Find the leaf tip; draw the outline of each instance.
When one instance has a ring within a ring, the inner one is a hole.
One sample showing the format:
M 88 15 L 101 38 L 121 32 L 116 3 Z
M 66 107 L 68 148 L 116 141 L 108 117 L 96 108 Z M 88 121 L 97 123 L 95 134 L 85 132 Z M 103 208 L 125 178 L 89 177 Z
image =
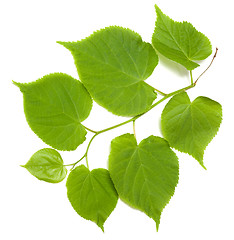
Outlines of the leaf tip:
M 98 225 L 98 226 L 102 231 L 104 234 L 104 228 L 103 223 L 102 225 Z
M 158 233 L 159 229 L 159 223 L 156 222 L 156 230 Z
M 62 45 L 66 42 L 61 41 L 57 41 L 55 42 Z
M 65 47 L 66 49 L 67 47 L 67 42 L 59 41 L 57 41 L 55 42 Z
M 201 158 L 197 158 L 199 157 L 192 155 L 194 154 L 191 154 L 192 158 L 193 156 L 195 160 L 196 159 L 200 165 L 204 170 L 208 170 L 207 169 L 204 164 L 203 159 L 203 154 Z M 204 150 L 203 153 L 204 155 Z
M 22 83 L 17 82 L 13 80 L 12 79 L 12 83 L 16 86 L 20 88 L 22 84 Z
M 154 6 L 156 10 L 159 9 L 158 5 L 156 3 Z
M 155 8 L 156 12 L 157 15 L 162 14 L 163 14 L 161 10 L 158 6 L 159 5 L 155 4 Z
M 208 169 L 204 166 L 203 162 L 202 164 L 199 164 L 204 168 L 202 169 L 206 170 Z
M 22 83 L 16 82 L 12 80 L 12 83 L 19 88 L 21 92 L 23 92 L 25 88 L 25 83 Z
M 156 230 L 158 233 L 159 229 L 160 221 L 160 216 L 156 221 L 154 218 L 156 225 Z
M 102 231 L 104 234 L 104 225 L 106 218 L 105 220 L 100 218 L 101 217 L 97 215 L 97 219 L 93 221 L 97 224 L 97 225 Z
M 63 46 L 69 50 L 72 51 L 73 49 L 73 44 L 74 43 L 70 42 L 57 41 L 55 42 Z

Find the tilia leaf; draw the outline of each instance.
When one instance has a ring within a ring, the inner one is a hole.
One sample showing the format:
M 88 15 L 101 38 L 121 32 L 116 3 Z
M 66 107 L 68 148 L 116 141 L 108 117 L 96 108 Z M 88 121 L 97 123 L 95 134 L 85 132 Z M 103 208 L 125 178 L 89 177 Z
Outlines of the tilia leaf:
M 109 174 L 108 170 L 99 168 L 91 171 L 83 165 L 81 165 L 72 170 L 68 177 L 66 187 L 67 185 L 67 192 L 68 198 L 72 206 L 77 213 L 82 217 L 86 219 L 95 222 L 104 232 L 104 223 L 114 209 L 117 203 L 118 195 L 115 189 L 112 181 Z
M 153 88 L 144 82 L 152 73 L 158 62 L 158 56 L 150 43 L 143 42 L 140 35 L 128 29 L 112 26 L 96 32 L 82 41 L 74 42 L 58 42 L 71 51 L 74 58 L 80 79 L 88 90 L 93 98 L 97 103 L 116 115 L 127 116 L 134 116 L 145 111 L 150 107 L 156 96 Z
M 86 131 L 81 122 L 87 118 L 92 108 L 92 99 L 82 83 L 68 75 L 60 73 L 55 73 L 53 74 L 47 75 L 37 81 L 29 83 L 15 83 L 20 89 L 23 94 L 24 102 L 24 109 L 27 122 L 33 131 L 47 144 L 59 150 L 75 150 L 85 139 Z
M 176 186 L 178 182 L 179 169 L 177 156 L 175 154 L 170 148 L 166 140 L 159 137 L 151 136 L 143 140 L 138 146 L 134 135 L 126 134 L 113 139 L 111 145 L 111 150 L 109 158 L 109 170 L 116 189 L 121 199 L 130 205 L 144 212 L 156 222 L 157 230 L 159 225 L 161 213 L 163 209 L 169 201 L 174 192 Z
M 41 180 L 52 183 L 56 183 L 60 182 L 65 178 L 67 173 L 67 169 L 63 166 L 63 160 L 60 155 L 57 151 L 53 149 L 46 148 L 40 150 L 36 152 L 24 166 L 31 174 L 40 180 Z
M 191 102 L 186 92 L 184 92 L 174 96 L 167 104 L 164 109 L 162 113 L 161 119 L 162 131 L 163 135 L 167 140 L 169 142 L 170 146 L 182 152 L 187 153 L 191 155 L 204 167 L 203 160 L 203 156 L 205 148 L 217 133 L 222 119 L 222 108 L 220 104 L 206 97 L 200 97 L 196 98 L 193 102 Z
M 198 31 L 193 27 L 191 23 L 185 22 L 178 22 L 174 21 L 164 14 L 161 11 L 157 5 L 156 8 L 157 17 L 155 29 L 152 39 L 152 44 L 161 54 L 170 59 L 181 64 L 189 70 L 192 70 L 200 65 L 194 61 L 206 59 L 212 52 L 212 48 L 209 39 L 205 35 Z

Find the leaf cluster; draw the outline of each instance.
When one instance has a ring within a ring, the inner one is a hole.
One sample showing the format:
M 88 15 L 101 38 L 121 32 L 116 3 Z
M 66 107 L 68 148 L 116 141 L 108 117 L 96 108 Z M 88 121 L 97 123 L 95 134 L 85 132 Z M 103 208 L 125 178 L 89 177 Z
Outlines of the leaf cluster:
M 113 26 L 99 30 L 83 40 L 75 42 L 58 42 L 71 52 L 79 76 L 79 80 L 63 73 L 52 73 L 30 83 L 22 83 L 14 82 L 23 94 L 24 104 L 24 110 L 27 122 L 34 133 L 52 148 L 47 148 L 37 151 L 24 166 L 31 174 L 40 180 L 52 183 L 58 183 L 65 179 L 68 173 L 67 168 L 71 167 L 66 183 L 68 199 L 76 212 L 85 219 L 93 221 L 104 231 L 104 223 L 114 209 L 119 198 L 129 205 L 143 212 L 155 221 L 158 229 L 162 212 L 175 192 L 179 177 L 179 162 L 173 148 L 190 155 L 198 161 L 201 166 L 205 168 L 203 158 L 205 148 L 217 133 L 222 119 L 222 108 L 219 103 L 207 97 L 199 96 L 192 102 L 186 91 L 196 86 L 197 80 L 193 82 L 192 71 L 200 65 L 196 62 L 205 59 L 212 54 L 211 43 L 207 37 L 195 29 L 191 23 L 174 21 L 163 13 L 158 6 L 155 6 L 157 17 L 151 43 L 144 42 L 139 34 L 129 29 Z M 108 169 L 94 169 L 90 172 L 87 156 L 91 143 L 96 136 L 128 123 L 133 122 L 135 132 L 135 121 L 162 102 L 170 98 L 161 115 L 162 136 L 150 136 L 137 144 L 135 134 L 126 134 L 117 137 L 112 140 L 108 163 Z M 159 61 L 158 53 L 175 62 L 185 67 L 191 73 L 191 85 L 167 94 L 149 85 L 145 81 L 153 72 Z M 92 109 L 93 100 L 113 114 L 130 118 L 122 123 L 99 131 L 95 131 L 83 125 L 83 121 L 87 119 Z M 87 149 L 82 158 L 71 164 L 64 164 L 62 157 L 57 150 L 69 151 L 74 150 L 85 141 L 88 130 L 94 134 L 88 144 Z M 77 165 L 86 158 L 86 165 Z M 163 97 L 155 102 L 159 94 Z

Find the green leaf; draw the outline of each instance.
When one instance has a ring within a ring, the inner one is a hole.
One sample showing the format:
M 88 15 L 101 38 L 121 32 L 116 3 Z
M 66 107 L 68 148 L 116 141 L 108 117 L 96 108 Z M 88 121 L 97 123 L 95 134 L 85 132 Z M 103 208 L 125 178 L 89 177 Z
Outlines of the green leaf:
M 150 43 L 143 42 L 140 35 L 128 29 L 112 26 L 96 32 L 82 41 L 74 42 L 58 42 L 72 52 L 80 79 L 88 90 L 93 98 L 97 103 L 116 115 L 127 116 L 134 116 L 146 111 L 150 107 L 156 96 L 153 88 L 144 82 L 152 73 L 158 62 L 158 56 Z
M 53 149 L 46 148 L 38 151 L 34 154 L 26 164 L 27 165 L 21 166 L 26 168 L 31 174 L 40 180 L 41 180 L 52 183 L 56 183 L 60 182 L 65 178 L 67 173 L 67 169 L 63 166 L 63 161 L 60 154 L 55 150 Z
M 82 83 L 68 75 L 60 73 L 55 73 L 53 74 L 47 75 L 37 81 L 29 83 L 18 83 L 14 82 L 14 84 L 18 86 L 23 94 L 24 100 L 24 109 L 27 122 L 33 131 L 47 144 L 59 150 L 75 150 L 80 144 L 84 142 L 86 133 L 87 133 L 81 122 L 87 118 L 92 108 L 92 99 Z
M 178 160 L 174 152 L 170 148 L 167 141 L 159 137 L 151 136 L 145 139 L 138 145 L 134 136 L 130 134 L 126 134 L 113 139 L 111 145 L 111 150 L 109 158 L 109 170 L 113 181 L 120 198 L 131 206 L 136 208 L 144 212 L 156 222 L 157 230 L 159 226 L 161 213 L 163 209 L 169 201 L 174 192 L 176 186 L 178 182 L 179 169 Z
M 163 135 L 167 140 L 169 142 L 170 146 L 182 152 L 187 153 L 191 155 L 205 168 L 203 162 L 203 156 L 205 148 L 217 133 L 222 119 L 222 108 L 220 104 L 206 97 L 200 97 L 196 98 L 193 102 L 191 102 L 186 92 L 184 92 L 174 96 L 167 104 L 163 110 L 161 119 L 162 131 Z
M 118 195 L 115 189 L 112 181 L 109 174 L 108 170 L 99 168 L 91 171 L 83 165 L 81 165 L 72 170 L 68 177 L 66 187 L 67 185 L 67 192 L 68 198 L 72 206 L 77 213 L 82 217 L 86 219 L 95 222 L 104 232 L 104 223 L 114 209 L 117 203 Z
M 152 42 L 153 46 L 163 55 L 168 58 L 176 62 L 181 64 L 189 70 L 192 70 L 200 65 L 193 61 L 202 60 L 207 58 L 212 52 L 212 48 L 209 39 L 205 35 L 198 31 L 193 27 L 191 23 L 185 22 L 178 22 L 174 21 L 164 14 L 162 12 L 159 7 L 155 5 L 157 16 L 156 27 L 153 35 Z

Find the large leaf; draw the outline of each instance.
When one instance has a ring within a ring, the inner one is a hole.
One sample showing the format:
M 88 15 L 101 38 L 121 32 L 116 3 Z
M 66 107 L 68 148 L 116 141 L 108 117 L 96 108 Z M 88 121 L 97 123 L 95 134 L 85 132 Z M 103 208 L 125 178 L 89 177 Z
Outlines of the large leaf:
M 58 42 L 71 51 L 74 58 L 80 79 L 84 84 L 96 102 L 110 111 L 115 114 L 123 116 L 134 116 L 145 111 L 149 108 L 156 96 L 153 88 L 144 82 L 152 73 L 158 62 L 158 57 L 150 44 L 142 41 L 140 35 L 128 29 L 117 27 L 109 27 L 94 33 L 82 41 L 74 42 Z
M 185 22 L 178 22 L 174 21 L 164 14 L 161 11 L 158 6 L 154 6 L 156 7 L 157 18 L 156 25 L 152 40 L 153 46 L 163 55 L 168 58 L 185 66 L 188 70 L 192 70 L 200 65 L 193 61 L 206 59 L 212 52 L 212 48 L 209 39 L 205 35 L 198 31 L 193 27 L 191 23 Z
M 60 182 L 66 177 L 67 171 L 63 164 L 63 160 L 60 155 L 57 151 L 53 149 L 46 148 L 40 150 L 36 152 L 24 166 L 31 174 L 40 180 L 41 180 L 52 183 L 56 183 Z
M 104 231 L 103 225 L 106 220 L 114 209 L 117 203 L 118 195 L 115 189 L 112 181 L 109 174 L 108 170 L 99 168 L 100 169 L 95 169 L 90 172 L 84 165 L 82 165 L 75 168 L 69 175 L 67 181 L 67 192 L 69 200 L 75 211 L 82 217 L 86 219 L 94 222 Z
M 156 222 L 157 230 L 159 225 L 161 213 L 163 209 L 169 201 L 174 192 L 176 186 L 178 182 L 179 169 L 178 160 L 174 152 L 170 148 L 167 141 L 159 137 L 151 136 L 143 140 L 138 146 L 134 135 L 126 134 L 112 140 L 111 146 L 111 150 L 109 158 L 109 170 L 113 181 L 120 198 L 130 205 L 144 212 Z
M 203 157 L 204 151 L 206 147 L 218 131 L 222 118 L 222 108 L 220 104 L 206 97 L 200 97 L 196 98 L 193 102 L 191 102 L 186 92 L 184 92 L 174 96 L 168 103 L 165 107 L 162 113 L 161 123 L 163 136 L 167 139 L 171 147 L 173 147 L 179 151 L 187 153 L 191 155 L 204 167 L 203 161 Z
M 55 73 L 53 74 L 47 75 L 37 81 L 29 83 L 15 83 L 20 89 L 23 94 L 24 100 L 24 110 L 27 121 L 32 130 L 47 144 L 59 150 L 75 150 L 85 139 L 86 131 L 81 122 L 87 118 L 92 107 L 92 99 L 82 83 L 68 75 L 60 73 Z

